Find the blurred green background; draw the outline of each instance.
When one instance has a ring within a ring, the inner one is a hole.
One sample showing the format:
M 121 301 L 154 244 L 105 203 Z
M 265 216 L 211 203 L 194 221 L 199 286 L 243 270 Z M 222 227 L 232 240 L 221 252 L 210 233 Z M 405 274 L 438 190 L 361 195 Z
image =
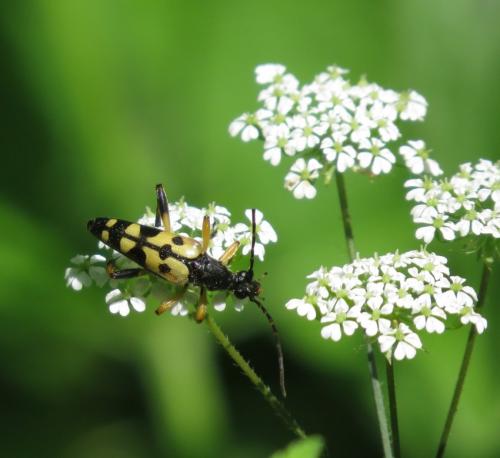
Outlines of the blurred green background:
M 499 159 L 500 2 L 491 0 L 248 1 L 44 1 L 2 2 L 0 20 L 1 90 L 0 301 L 0 388 L 1 392 L 0 455 L 18 457 L 262 457 L 286 445 L 292 438 L 203 327 L 172 317 L 157 318 L 151 311 L 124 319 L 108 314 L 102 291 L 95 287 L 77 294 L 64 287 L 63 272 L 73 254 L 92 252 L 96 244 L 84 228 L 87 219 L 100 214 L 135 220 L 147 205 L 154 206 L 153 185 L 163 181 L 172 200 L 184 195 L 191 204 L 201 206 L 215 200 L 230 209 L 237 220 L 251 205 L 262 209 L 279 234 L 279 244 L 269 247 L 266 262 L 257 266 L 257 273 L 270 272 L 264 283 L 266 302 L 279 327 L 285 351 L 290 408 L 308 431 L 327 437 L 331 456 L 381 456 L 363 344 L 359 336 L 334 344 L 320 339 L 318 323 L 308 323 L 282 307 L 289 298 L 303 295 L 305 276 L 321 264 L 330 266 L 347 262 L 335 187 L 322 187 L 313 202 L 296 201 L 282 186 L 286 165 L 274 169 L 263 162 L 260 142 L 245 144 L 228 136 L 227 126 L 237 115 L 257 107 L 253 70 L 258 63 L 281 62 L 304 83 L 333 62 L 350 69 L 353 80 L 366 73 L 370 79 L 395 90 L 414 88 L 428 99 L 430 107 L 426 122 L 402 126 L 407 138 L 424 138 L 448 175 L 455 172 L 459 163 L 483 157 Z M 396 367 L 403 456 L 430 457 L 436 448 L 467 335 L 466 329 L 425 340 L 427 351 Z M 499 277 L 497 268 L 486 306 L 489 329 L 479 340 L 448 449 L 450 457 L 500 457 L 499 331 Z M 346 177 L 357 246 L 362 255 L 418 248 L 401 185 L 406 177 L 400 170 L 372 181 L 349 173 Z M 263 377 L 277 390 L 276 360 L 271 332 L 256 309 L 247 308 L 243 315 L 232 312 L 218 315 L 220 324 Z M 450 247 L 436 243 L 431 248 L 450 257 L 451 269 L 478 287 L 479 268 L 474 258 L 450 253 Z

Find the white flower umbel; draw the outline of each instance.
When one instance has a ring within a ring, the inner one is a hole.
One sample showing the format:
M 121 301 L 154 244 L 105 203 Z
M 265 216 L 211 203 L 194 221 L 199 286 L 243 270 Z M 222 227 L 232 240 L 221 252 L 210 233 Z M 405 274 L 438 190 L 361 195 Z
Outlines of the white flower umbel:
M 434 179 L 429 176 L 419 179 L 408 180 L 404 185 L 409 189 L 405 199 L 415 202 L 411 214 L 414 222 L 420 226 L 416 231 L 416 237 L 426 243 L 430 243 L 437 235 L 447 241 L 457 238 L 470 237 L 471 244 L 468 249 L 474 244 L 481 249 L 487 239 L 499 240 L 500 216 L 499 207 L 500 189 L 500 161 L 494 162 L 481 158 L 477 164 L 466 163 L 459 166 L 459 172 L 448 179 Z M 425 147 L 422 143 L 411 142 L 414 151 Z M 403 154 L 414 161 L 411 151 L 409 146 Z M 412 165 L 420 170 L 426 164 L 415 161 Z
M 161 302 L 175 297 L 179 290 L 176 286 L 152 274 L 137 278 L 118 280 L 110 280 L 106 271 L 106 262 L 112 260 L 118 270 L 138 267 L 133 262 L 99 242 L 98 245 L 99 253 L 91 255 L 78 255 L 71 259 L 73 265 L 65 270 L 65 278 L 67 286 L 77 291 L 94 283 L 101 287 L 106 285 L 108 291 L 105 297 L 105 301 L 111 313 L 126 316 L 132 311 L 143 312 L 146 307 L 146 300 L 150 295 L 154 296 L 155 308 Z M 240 259 L 249 254 L 251 248 L 252 226 L 251 221 L 252 217 L 251 210 L 245 210 L 245 216 L 251 222 L 232 224 L 230 212 L 224 207 L 212 203 L 202 209 L 190 206 L 182 198 L 179 202 L 169 202 L 170 223 L 174 232 L 200 240 L 204 215 L 209 215 L 212 227 L 212 235 L 207 254 L 217 259 L 237 240 L 242 245 L 235 256 Z M 255 256 L 262 261 L 264 258 L 266 245 L 277 242 L 277 234 L 269 222 L 265 220 L 261 211 L 255 210 L 256 233 Z M 196 308 L 199 297 L 199 288 L 190 286 L 185 293 L 170 309 L 170 314 L 178 316 L 185 316 Z M 244 301 L 234 299 L 230 293 L 225 291 L 208 295 L 209 301 L 218 312 L 224 310 L 227 304 L 231 304 L 235 310 L 241 311 L 244 305 Z M 155 214 L 147 207 L 146 213 L 138 219 L 139 224 L 155 226 Z M 243 268 L 248 267 L 248 259 Z
M 486 329 L 487 322 L 474 308 L 477 298 L 475 291 L 465 284 L 465 279 L 450 274 L 446 258 L 424 250 L 402 253 L 392 253 L 371 258 L 357 259 L 352 263 L 339 267 L 334 267 L 329 270 L 323 267 L 307 277 L 312 280 L 306 287 L 306 295 L 301 299 L 292 299 L 287 302 L 286 308 L 309 320 L 319 320 L 322 325 L 321 334 L 323 338 L 337 341 L 360 330 L 371 340 L 378 342 L 381 351 L 389 359 L 412 359 L 422 346 L 421 337 L 426 333 L 442 334 L 446 330 L 471 323 L 480 334 Z
M 255 72 L 257 83 L 264 86 L 258 96 L 260 106 L 255 112 L 242 114 L 229 125 L 230 136 L 239 136 L 245 142 L 258 139 L 263 141 L 264 149 L 263 158 L 275 166 L 288 156 L 295 157 L 295 161 L 285 179 L 285 187 L 298 199 L 315 197 L 318 180 L 323 177 L 325 182 L 329 181 L 333 170 L 343 173 L 348 170 L 365 171 L 373 175 L 390 173 L 396 160 L 390 145 L 401 136 L 397 121 L 415 121 L 424 119 L 427 109 L 427 104 L 424 98 L 415 91 L 398 93 L 362 79 L 356 84 L 347 79 L 348 71 L 337 66 L 330 66 L 323 72 L 315 76 L 312 82 L 302 85 L 282 64 L 265 64 L 257 67 Z M 417 158 L 410 161 L 412 169 L 439 170 L 439 166 L 420 151 L 414 153 Z

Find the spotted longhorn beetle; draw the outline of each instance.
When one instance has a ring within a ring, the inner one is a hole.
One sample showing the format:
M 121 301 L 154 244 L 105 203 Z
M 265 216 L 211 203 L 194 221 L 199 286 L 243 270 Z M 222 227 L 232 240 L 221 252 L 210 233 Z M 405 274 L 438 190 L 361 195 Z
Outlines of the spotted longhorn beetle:
M 87 228 L 95 236 L 104 243 L 142 267 L 117 270 L 111 261 L 107 265 L 108 275 L 113 279 L 127 279 L 151 273 L 181 287 L 177 294 L 161 303 L 155 312 L 158 316 L 173 307 L 185 294 L 189 284 L 200 287 L 200 294 L 194 317 L 199 324 L 205 319 L 207 312 L 207 291 L 230 291 L 239 299 L 247 298 L 258 306 L 269 322 L 276 340 L 279 368 L 281 391 L 285 397 L 284 370 L 283 354 L 276 326 L 273 319 L 265 307 L 257 298 L 261 291 L 260 283 L 253 279 L 255 236 L 256 232 L 255 209 L 252 209 L 252 236 L 249 269 L 237 272 L 229 271 L 228 266 L 238 250 L 240 242 L 236 241 L 229 246 L 219 259 L 215 259 L 208 255 L 207 251 L 211 237 L 211 229 L 209 217 L 205 214 L 202 226 L 202 243 L 192 238 L 172 232 L 167 198 L 163 187 L 160 183 L 156 188 L 157 203 L 154 227 L 139 224 L 115 218 L 99 217 L 88 221 Z

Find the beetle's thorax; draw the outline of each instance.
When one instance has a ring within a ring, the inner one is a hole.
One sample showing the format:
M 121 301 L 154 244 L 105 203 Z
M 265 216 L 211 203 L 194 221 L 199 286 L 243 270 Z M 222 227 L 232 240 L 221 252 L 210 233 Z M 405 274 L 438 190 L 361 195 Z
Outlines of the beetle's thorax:
M 260 284 L 250 278 L 248 271 L 231 272 L 223 263 L 213 258 L 206 254 L 204 254 L 193 260 L 191 260 L 187 263 L 189 270 L 189 282 L 197 286 L 203 286 L 212 291 L 217 290 L 228 290 L 233 292 L 237 298 L 253 297 L 258 295 L 260 288 Z

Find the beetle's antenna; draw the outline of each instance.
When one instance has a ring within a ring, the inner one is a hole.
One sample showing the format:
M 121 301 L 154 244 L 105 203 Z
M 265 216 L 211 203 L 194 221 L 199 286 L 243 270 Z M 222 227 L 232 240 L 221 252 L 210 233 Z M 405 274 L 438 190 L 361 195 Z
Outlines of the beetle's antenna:
M 250 297 L 249 299 L 256 304 L 266 317 L 271 327 L 276 340 L 276 347 L 278 355 L 279 374 L 279 378 L 280 386 L 283 397 L 286 397 L 285 379 L 284 370 L 284 362 L 283 353 L 278 331 L 274 321 L 272 317 L 268 311 L 261 302 L 260 302 L 254 297 Z
M 256 209 L 252 207 L 251 211 L 252 215 L 252 235 L 251 246 L 250 265 L 247 276 L 249 280 L 253 279 L 254 257 L 254 251 L 256 239 L 256 226 L 255 217 Z

